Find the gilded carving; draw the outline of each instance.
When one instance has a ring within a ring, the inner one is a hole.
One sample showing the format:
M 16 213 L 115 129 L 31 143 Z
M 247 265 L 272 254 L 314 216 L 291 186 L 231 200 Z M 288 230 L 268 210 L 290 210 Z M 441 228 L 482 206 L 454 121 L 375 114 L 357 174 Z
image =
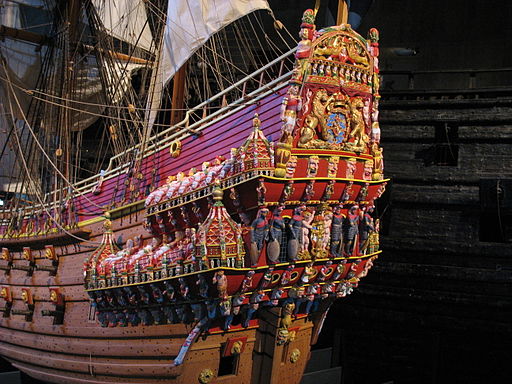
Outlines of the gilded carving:
M 329 160 L 328 167 L 328 175 L 326 175 L 330 178 L 335 178 L 337 175 L 338 166 L 339 162 L 339 156 L 330 156 L 328 162 Z
M 312 155 L 308 160 L 308 166 L 307 177 L 309 178 L 313 178 L 317 176 L 319 167 L 319 157 L 315 155 Z
M 213 380 L 214 376 L 214 372 L 210 369 L 203 369 L 200 373 L 198 378 L 199 382 L 199 383 L 204 384 L 210 383 Z
M 2 248 L 1 259 L 6 261 L 10 261 L 10 253 L 8 248 Z
M 301 354 L 299 349 L 295 348 L 296 349 L 293 349 L 290 355 L 290 360 L 292 363 L 296 363 L 299 359 Z
M 181 154 L 182 146 L 182 144 L 180 140 L 174 140 L 171 144 L 169 148 L 169 151 L 171 155 L 171 157 L 176 158 Z

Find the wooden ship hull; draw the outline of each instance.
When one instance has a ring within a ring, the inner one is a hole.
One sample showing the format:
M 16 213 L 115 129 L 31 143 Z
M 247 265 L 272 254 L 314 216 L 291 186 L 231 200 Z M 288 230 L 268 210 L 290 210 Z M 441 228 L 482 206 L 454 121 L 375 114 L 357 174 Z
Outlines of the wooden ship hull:
M 379 255 L 377 222 L 372 203 L 384 192 L 385 184 L 378 130 L 378 33 L 373 29 L 367 42 L 346 25 L 315 31 L 313 11 L 305 11 L 295 69 L 218 115 L 166 137 L 157 137 L 156 143 L 146 149 L 139 167 L 134 170 L 129 164 L 76 187 L 81 193 L 64 213 L 72 224 L 54 228 L 38 218 L 26 217 L 18 227 L 4 226 L 0 244 L 3 253 L 0 262 L 0 354 L 14 366 L 33 377 L 52 383 L 195 383 L 299 383 L 312 345 L 316 341 L 331 302 L 351 293 Z

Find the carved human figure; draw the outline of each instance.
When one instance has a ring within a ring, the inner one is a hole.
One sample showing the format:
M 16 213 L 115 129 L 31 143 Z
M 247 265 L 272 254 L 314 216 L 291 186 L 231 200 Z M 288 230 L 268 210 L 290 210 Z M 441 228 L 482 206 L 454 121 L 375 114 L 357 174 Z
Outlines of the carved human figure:
M 322 249 L 327 250 L 329 247 L 331 239 L 331 233 L 332 223 L 334 215 L 332 210 L 329 206 L 329 208 L 327 208 L 323 216 L 324 223 L 323 224 L 323 231 L 324 231 L 322 239 L 321 238 L 322 246 L 321 244 Z
M 292 315 L 294 312 L 295 308 L 295 304 L 292 302 L 288 302 L 283 306 L 281 322 L 281 327 L 286 329 L 290 328 L 289 327 L 292 323 L 293 322 Z
M 208 284 L 205 278 L 202 274 L 199 274 L 197 279 L 196 284 L 198 288 L 199 294 L 202 298 L 208 298 L 208 294 L 209 288 Z
M 180 172 L 176 175 L 176 179 L 171 182 L 167 191 L 166 196 L 167 199 L 173 198 L 177 196 L 178 195 L 178 191 L 182 182 L 183 182 L 185 178 L 185 174 L 184 172 Z
M 286 227 L 282 214 L 284 207 L 283 205 L 279 205 L 274 209 L 270 224 L 267 248 L 267 255 L 270 263 L 276 263 L 279 259 L 280 251 L 281 249 L 282 237 Z
M 244 319 L 243 326 L 245 327 L 249 327 L 249 323 L 252 318 L 254 314 L 259 308 L 259 303 L 265 298 L 265 294 L 264 291 L 260 290 L 251 295 L 250 300 L 249 307 L 247 311 L 245 321 Z
M 357 159 L 355 158 L 350 158 L 347 160 L 346 167 L 346 171 L 345 178 L 349 179 L 353 179 L 356 171 Z
M 339 205 L 334 207 L 331 228 L 330 252 L 333 257 L 341 257 L 342 253 L 343 227 L 343 222 L 346 216 L 342 212 L 342 207 Z
M 374 206 L 369 206 L 365 210 L 361 212 L 359 227 L 359 249 L 361 253 L 366 254 L 366 250 L 368 245 L 369 236 L 371 232 L 375 231 L 374 221 L 371 215 L 374 210 Z
M 227 297 L 227 293 L 228 283 L 227 277 L 225 275 L 223 270 L 219 270 L 221 271 L 216 272 L 213 278 L 213 279 L 212 283 L 217 285 L 218 295 L 219 298 L 224 299 Z
M 272 306 L 277 306 L 279 303 L 279 298 L 280 300 L 284 292 L 285 291 L 279 288 L 275 288 L 274 290 L 273 288 L 270 298 L 270 303 L 268 303 Z
M 309 157 L 308 162 L 308 166 L 307 177 L 309 178 L 313 178 L 317 176 L 319 167 L 319 157 L 315 155 Z
M 357 196 L 357 200 L 358 202 L 362 202 L 366 200 L 369 190 L 369 183 L 364 183 L 361 187 Z
M 367 250 L 369 253 L 373 253 L 379 250 L 379 242 L 380 220 L 376 219 L 374 223 L 374 230 L 370 233 L 368 241 L 368 246 Z
M 302 205 L 294 209 L 293 215 L 289 223 L 289 233 L 290 237 L 288 243 L 288 256 L 291 261 L 297 260 L 297 256 L 300 249 L 300 245 L 302 240 L 302 227 L 304 218 L 303 213 L 306 209 L 306 207 Z
M 372 131 L 371 138 L 373 142 L 378 143 L 380 142 L 381 132 L 379 122 L 376 121 L 372 123 Z
M 272 280 L 273 270 L 274 272 L 274 267 L 269 267 L 265 272 L 262 277 L 260 281 L 259 288 L 261 289 L 265 289 L 271 284 Z
M 269 229 L 269 223 L 267 217 L 269 210 L 266 208 L 261 208 L 258 212 L 256 219 L 252 222 L 250 236 L 251 234 L 251 241 L 250 256 L 252 265 L 256 265 L 258 262 L 260 254 Z
M 256 271 L 251 270 L 247 272 L 245 277 L 243 281 L 241 286 L 240 293 L 244 293 L 249 291 L 252 287 L 252 283 L 255 272 Z
M 332 179 L 328 181 L 325 189 L 323 194 L 321 198 L 321 201 L 326 201 L 330 199 L 334 192 L 335 186 L 335 180 Z
M 314 188 L 315 184 L 315 180 L 308 180 L 308 181 L 304 189 L 304 192 L 301 198 L 301 201 L 306 202 L 312 199 L 313 199 L 315 193 Z
M 183 261 L 186 262 L 195 261 L 195 243 L 194 241 L 196 237 L 195 234 L 195 228 L 187 228 L 185 231 L 185 235 L 180 243 L 181 250 L 183 255 Z
M 349 201 L 351 197 L 352 193 L 353 181 L 349 181 L 344 190 L 341 198 L 340 201 L 345 202 Z
M 219 175 L 219 179 L 223 179 L 227 177 L 232 173 L 234 169 L 234 165 L 236 161 L 236 158 L 238 149 L 236 148 L 231 148 L 230 151 L 230 159 L 227 160 L 223 163 L 222 168 Z
M 309 253 L 310 239 L 309 235 L 312 228 L 312 223 L 314 216 L 312 212 L 306 210 L 302 213 L 304 218 L 302 222 L 300 240 L 299 242 L 300 246 L 299 250 L 299 254 L 301 258 L 305 258 L 309 257 Z
M 286 178 L 293 178 L 297 164 L 298 160 L 296 156 L 290 156 L 290 157 L 286 165 Z
M 188 173 L 188 176 L 184 178 L 184 179 L 181 183 L 178 189 L 178 195 L 180 195 L 188 192 L 191 191 L 193 181 L 197 171 L 196 168 L 191 168 Z
M 329 158 L 328 169 L 328 175 L 327 175 L 329 178 L 336 177 L 338 168 L 339 160 L 339 156 L 332 156 Z
M 315 11 L 309 9 L 304 12 L 302 20 L 301 27 L 299 34 L 300 39 L 295 56 L 297 60 L 298 67 L 301 72 L 305 70 L 304 66 L 307 60 L 311 53 L 312 43 L 314 39 L 315 25 L 314 26 L 315 18 Z
M 347 216 L 344 222 L 344 233 L 345 253 L 349 255 L 353 253 L 357 240 L 359 232 L 359 225 L 360 217 L 358 212 L 359 208 L 359 205 L 355 205 L 350 208 Z
M 282 274 L 281 276 L 280 283 L 281 286 L 285 286 L 290 282 L 292 273 L 295 267 L 295 265 L 294 264 L 290 264 Z
M 354 138 L 354 145 L 358 147 L 363 143 L 363 137 L 365 134 L 365 125 L 363 113 L 364 103 L 361 98 L 354 98 L 351 103 L 352 114 L 351 125 L 351 131 L 349 135 L 350 138 Z
M 206 185 L 209 185 L 213 183 L 218 177 L 223 166 L 224 157 L 222 156 L 217 156 L 209 168 L 207 176 L 205 180 Z
M 302 128 L 300 133 L 300 137 L 298 143 L 297 142 L 298 147 L 305 148 L 320 148 L 325 147 L 325 143 L 321 140 L 315 138 L 316 129 L 318 125 L 319 121 L 317 117 L 312 114 L 308 114 L 304 119 Z
M 210 163 L 208 162 L 203 162 L 202 165 L 201 170 L 196 172 L 193 176 L 192 182 L 189 190 L 194 190 L 199 188 L 205 186 L 205 180 L 207 176 L 208 170 Z
M 340 262 L 336 267 L 336 268 L 332 276 L 332 280 L 335 281 L 339 281 L 342 276 L 345 270 L 345 263 Z
M 301 284 L 308 284 L 311 280 L 316 274 L 317 272 L 315 268 L 314 267 L 312 262 L 309 262 L 304 268 L 303 275 L 302 273 L 301 280 Z
M 318 282 L 319 281 L 325 281 L 327 278 L 328 274 L 332 271 L 331 267 L 332 265 L 332 261 L 328 260 L 325 265 L 322 266 L 319 272 Z
M 316 284 L 312 284 L 307 288 L 306 295 L 306 302 L 305 313 L 308 314 L 312 311 L 314 312 L 316 310 L 317 304 L 317 299 L 316 301 L 317 296 L 321 293 L 321 290 L 320 285 Z
M 283 98 L 281 110 L 282 131 L 281 142 L 290 144 L 293 139 L 293 134 L 296 123 L 297 115 L 300 110 L 302 106 L 302 103 L 300 95 L 300 89 L 298 85 L 292 84 L 287 91 L 287 95 Z
M 320 207 L 315 215 L 311 225 L 312 226 L 310 235 L 311 245 L 311 254 L 314 259 L 319 258 L 324 258 L 327 254 L 323 241 L 325 233 L 325 226 L 324 207 Z
M 363 180 L 372 180 L 372 175 L 374 167 L 374 161 L 372 160 L 366 160 L 364 164 L 363 176 Z
M 372 175 L 373 180 L 382 180 L 383 178 L 383 170 L 384 166 L 383 161 L 383 149 L 379 147 L 377 143 L 372 144 L 372 154 L 374 158 L 373 163 L 373 177 Z

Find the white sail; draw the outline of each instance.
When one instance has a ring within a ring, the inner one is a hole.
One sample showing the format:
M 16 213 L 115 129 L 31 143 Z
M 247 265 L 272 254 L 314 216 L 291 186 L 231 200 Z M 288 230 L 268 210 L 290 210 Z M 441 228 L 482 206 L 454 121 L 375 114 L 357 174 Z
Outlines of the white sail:
M 92 1 L 104 26 L 109 33 L 119 39 L 149 51 L 152 47 L 153 39 L 151 31 L 148 22 L 144 1 L 142 0 L 92 0 Z
M 169 0 L 166 26 L 164 34 L 164 38 L 161 67 L 162 76 L 161 80 L 164 85 L 197 49 L 212 35 L 227 25 L 241 17 L 259 9 L 270 9 L 266 0 L 195 0 L 181 1 Z

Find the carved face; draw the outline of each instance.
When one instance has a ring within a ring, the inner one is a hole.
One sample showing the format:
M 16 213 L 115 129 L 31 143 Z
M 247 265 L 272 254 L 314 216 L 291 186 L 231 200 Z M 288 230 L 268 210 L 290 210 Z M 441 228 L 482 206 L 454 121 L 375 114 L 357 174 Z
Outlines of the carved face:
M 57 303 L 58 301 L 58 295 L 56 291 L 55 290 L 51 290 L 50 293 L 50 301 L 54 303 Z
M 339 161 L 339 157 L 334 156 L 329 158 L 328 171 L 328 177 L 335 177 L 337 173 L 337 170 Z
M 53 248 L 49 248 L 51 247 L 45 249 L 45 257 L 46 259 L 53 260 L 54 258 L 54 252 Z
M 31 253 L 30 249 L 24 249 L 23 252 L 23 258 L 26 260 L 30 260 L 31 258 Z
M 318 118 L 317 118 L 311 114 L 307 116 L 306 117 L 303 124 L 312 129 L 315 129 L 318 123 Z
M 3 248 L 2 251 L 1 256 L 2 260 L 9 260 L 9 250 L 7 248 Z
M 262 217 L 266 217 L 268 215 L 269 211 L 267 208 L 264 208 L 260 209 L 260 211 L 259 216 Z
M 350 158 L 347 163 L 346 176 L 348 178 L 353 178 L 356 167 L 357 160 L 354 158 Z
M 308 40 L 309 32 L 308 34 L 308 29 L 306 28 L 302 28 L 299 32 L 299 37 L 304 40 Z
M 29 299 L 29 295 L 27 291 L 26 290 L 22 290 L 21 298 L 24 303 L 28 303 Z
M 236 341 L 235 343 L 234 341 L 231 351 L 232 354 L 240 354 L 242 349 L 243 343 L 242 341 Z
M 8 297 L 8 293 L 7 288 L 3 287 L 0 291 L 0 297 L 4 299 L 7 299 Z
M 311 156 L 309 159 L 308 164 L 308 172 L 307 177 L 316 177 L 316 176 L 318 172 L 319 162 L 319 158 L 315 156 Z
M 297 163 L 297 157 L 295 156 L 291 156 L 286 166 L 286 177 L 289 178 L 293 177 Z

